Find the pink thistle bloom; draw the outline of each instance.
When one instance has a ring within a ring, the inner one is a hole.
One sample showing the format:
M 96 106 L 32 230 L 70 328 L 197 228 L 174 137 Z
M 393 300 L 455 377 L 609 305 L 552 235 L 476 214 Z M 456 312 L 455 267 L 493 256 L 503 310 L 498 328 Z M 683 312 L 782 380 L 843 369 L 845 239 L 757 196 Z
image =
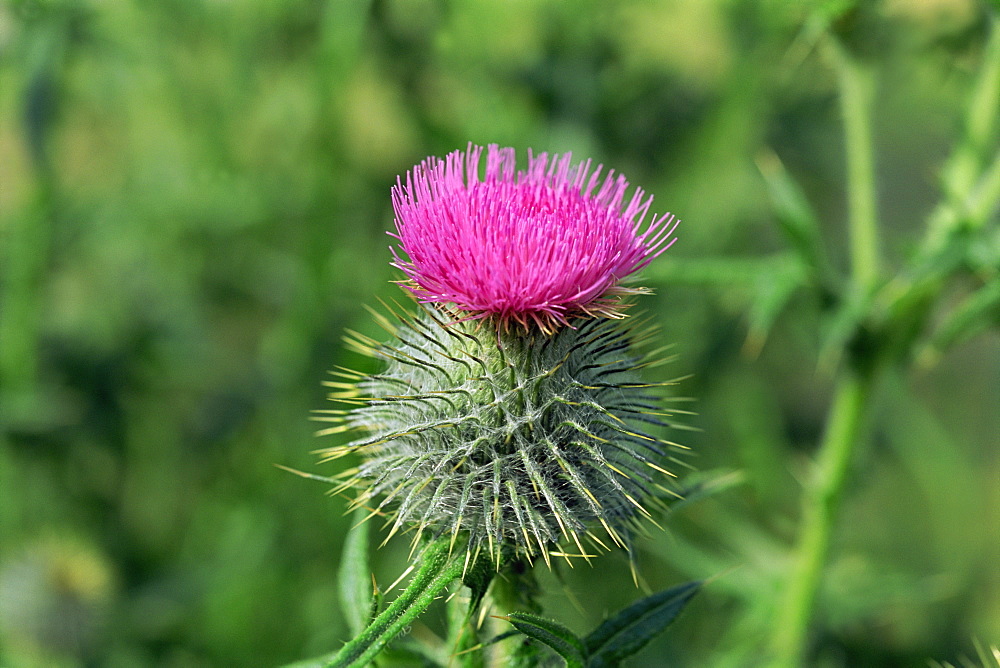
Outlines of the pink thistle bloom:
M 516 170 L 514 148 L 487 147 L 485 178 L 479 177 L 482 147 L 470 145 L 466 151 L 455 151 L 442 160 L 431 156 L 413 169 L 391 189 L 399 249 L 393 248 L 394 263 L 409 279 L 402 284 L 422 302 L 451 304 L 471 319 L 495 316 L 505 328 L 514 322 L 528 329 L 532 324 L 549 333 L 575 316 L 621 317 L 622 296 L 645 291 L 618 285 L 622 279 L 647 265 L 676 240 L 670 236 L 679 222 L 670 214 L 655 217 L 642 229 L 653 198 L 637 188 L 623 210 L 628 181 L 610 170 L 602 179 L 602 165 L 591 171 L 591 160 L 571 165 L 571 155 L 530 154 L 527 171 Z

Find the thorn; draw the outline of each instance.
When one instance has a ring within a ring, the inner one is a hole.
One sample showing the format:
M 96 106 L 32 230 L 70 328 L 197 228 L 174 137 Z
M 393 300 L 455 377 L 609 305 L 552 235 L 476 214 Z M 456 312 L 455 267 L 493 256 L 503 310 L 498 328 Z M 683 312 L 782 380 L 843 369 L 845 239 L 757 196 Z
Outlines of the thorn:
M 548 569 L 551 570 L 552 566 L 550 559 L 549 553 L 545 548 L 538 537 L 536 535 L 536 539 L 539 543 L 540 551 L 542 557 L 545 562 Z
M 570 555 L 562 551 L 553 551 L 549 553 L 554 556 L 560 556 L 564 558 L 570 568 L 574 568 L 574 567 L 570 558 Z
M 315 436 L 319 437 L 323 437 L 337 434 L 352 430 L 354 425 L 344 424 L 336 426 L 323 429 L 315 432 Z M 312 419 L 316 421 L 322 421 L 315 418 Z
M 651 514 L 637 501 L 629 494 L 624 494 L 625 498 L 637 508 L 641 512 L 646 515 L 648 519 L 652 520 Z
M 604 463 L 608 468 L 621 476 L 627 479 L 631 479 L 629 475 L 626 474 L 616 467 L 609 463 Z
M 304 478 L 332 484 L 335 482 L 335 479 L 327 477 L 300 471 L 280 464 L 272 464 L 277 468 Z
M 574 541 L 580 552 L 580 556 L 582 556 L 588 565 L 592 565 L 591 560 L 590 562 L 591 555 L 588 555 L 582 546 L 580 542 L 578 534 L 575 531 L 572 536 Z
M 601 504 L 595 496 L 588 487 L 584 486 L 583 485 L 582 489 L 585 493 L 591 500 L 594 504 L 597 509 L 602 508 Z
M 613 542 L 620 547 L 624 549 L 628 549 L 627 546 L 618 534 L 607 522 L 604 518 L 600 518 L 599 520 Z
M 425 527 L 425 525 L 420 525 L 414 533 L 414 537 L 411 542 L 411 546 L 408 555 L 408 561 L 413 561 L 413 556 L 417 548 L 419 543 L 419 539 L 422 531 Z
M 659 466 L 654 463 L 646 461 L 646 464 L 650 467 L 668 476 L 673 478 L 677 478 L 677 475 Z
M 483 625 L 487 611 L 488 606 L 485 605 L 481 608 L 479 617 L 477 621 L 477 629 L 480 629 Z
M 368 516 L 364 518 L 355 524 L 351 527 L 351 531 L 352 531 L 366 522 L 372 515 L 368 515 Z
M 396 581 L 386 590 L 387 592 L 391 591 L 397 587 L 415 568 L 415 564 L 411 564 L 408 568 L 406 568 Z
M 586 533 L 589 539 L 593 541 L 602 548 L 606 551 L 610 552 L 610 548 L 602 541 L 592 532 L 588 530 Z

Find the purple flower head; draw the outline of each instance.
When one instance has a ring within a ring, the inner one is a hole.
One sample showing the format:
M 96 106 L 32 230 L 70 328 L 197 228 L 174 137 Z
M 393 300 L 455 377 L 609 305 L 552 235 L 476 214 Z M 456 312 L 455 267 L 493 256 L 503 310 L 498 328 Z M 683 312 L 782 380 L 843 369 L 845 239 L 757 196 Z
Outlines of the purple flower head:
M 644 291 L 619 285 L 619 281 L 648 264 L 675 241 L 670 237 L 678 222 L 670 213 L 653 219 L 642 229 L 653 198 L 637 188 L 623 209 L 628 181 L 610 170 L 602 177 L 602 165 L 592 170 L 591 160 L 571 165 L 571 155 L 529 154 L 528 170 L 516 170 L 515 150 L 491 145 L 487 148 L 485 178 L 479 178 L 482 147 L 471 145 L 465 152 L 455 151 L 442 160 L 431 156 L 415 167 L 391 190 L 399 249 L 393 248 L 394 264 L 409 278 L 403 285 L 422 302 L 453 304 L 468 319 L 495 316 L 504 327 L 515 323 L 525 328 L 535 325 L 549 333 L 576 316 L 620 317 L 621 296 Z

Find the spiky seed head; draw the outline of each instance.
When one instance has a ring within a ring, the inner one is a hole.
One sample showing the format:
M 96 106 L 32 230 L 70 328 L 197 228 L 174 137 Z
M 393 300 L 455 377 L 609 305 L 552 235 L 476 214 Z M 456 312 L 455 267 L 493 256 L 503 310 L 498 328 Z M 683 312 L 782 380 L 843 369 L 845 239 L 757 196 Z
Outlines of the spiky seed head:
M 528 170 L 517 170 L 514 149 L 488 146 L 484 177 L 479 176 L 482 147 L 470 145 L 466 151 L 454 151 L 443 160 L 432 157 L 413 168 L 392 190 L 398 248 L 394 248 L 395 264 L 408 278 L 404 285 L 422 302 L 449 304 L 463 312 L 465 319 L 493 317 L 506 327 L 516 325 L 552 331 L 580 315 L 619 317 L 623 296 L 643 291 L 619 285 L 622 279 L 646 265 L 673 243 L 672 233 L 677 223 L 672 215 L 653 216 L 647 227 L 642 228 L 653 199 L 637 188 L 626 204 L 627 180 L 588 161 L 573 165 L 570 155 L 529 154 Z
M 355 503 L 387 518 L 391 535 L 401 528 L 438 534 L 466 532 L 471 553 L 486 552 L 499 563 L 501 550 L 511 549 L 530 560 L 540 556 L 548 563 L 551 554 L 583 554 L 611 544 L 626 546 L 633 529 L 648 515 L 645 506 L 670 490 L 671 479 L 663 464 L 671 446 L 646 431 L 664 423 L 666 413 L 649 385 L 637 374 L 642 358 L 631 349 L 635 329 L 607 319 L 579 319 L 555 333 L 504 331 L 479 322 L 455 320 L 454 314 L 423 306 L 416 315 L 382 320 L 394 333 L 385 345 L 355 338 L 354 346 L 384 360 L 383 372 L 362 378 L 331 398 L 348 403 L 348 411 L 328 418 L 338 424 L 328 431 L 357 430 L 363 435 L 349 444 L 320 451 L 331 459 L 360 450 L 364 461 L 347 475 L 343 488 L 359 491 Z

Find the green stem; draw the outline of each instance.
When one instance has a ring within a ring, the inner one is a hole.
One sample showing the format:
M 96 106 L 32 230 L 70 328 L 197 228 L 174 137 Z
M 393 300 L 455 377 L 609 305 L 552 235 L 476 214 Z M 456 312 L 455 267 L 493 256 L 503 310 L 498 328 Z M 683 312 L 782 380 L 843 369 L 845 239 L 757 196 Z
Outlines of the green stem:
M 539 614 L 543 611 L 537 599 L 541 592 L 530 563 L 522 560 L 516 560 L 493 581 L 490 591 L 491 604 L 497 615 L 505 615 L 519 611 Z M 525 636 L 519 635 L 494 645 L 492 666 L 522 668 L 539 665 L 541 651 L 537 643 L 527 642 Z M 511 626 L 508 621 L 492 620 L 500 623 L 492 624 L 496 635 L 510 630 Z
M 802 524 L 791 575 L 778 609 L 772 648 L 774 668 L 793 668 L 803 665 L 811 619 L 847 477 L 867 414 L 877 360 L 860 359 L 854 354 L 841 374 L 837 383 L 823 441 L 820 446 L 815 477 L 803 494 Z M 830 54 L 839 80 L 841 109 L 844 123 L 852 284 L 857 293 L 866 294 L 876 287 L 880 271 L 871 115 L 875 79 L 871 69 L 849 52 L 831 36 L 829 42 Z
M 392 639 L 398 635 L 431 605 L 433 601 L 447 589 L 449 585 L 461 576 L 465 567 L 465 554 L 464 545 L 456 544 L 453 552 L 449 536 L 444 536 L 429 546 L 425 551 L 418 571 L 402 594 L 360 634 L 346 644 L 326 666 L 330 668 L 362 668 L 368 665 Z
M 874 86 L 874 78 L 871 69 L 845 50 L 842 46 L 834 42 L 831 49 L 840 87 L 840 105 L 844 123 L 849 230 L 852 276 L 856 285 L 864 291 L 871 289 L 878 278 L 879 266 L 879 252 L 876 219 L 876 201 L 871 116 Z
M 989 214 L 977 211 L 974 203 L 966 202 L 969 195 L 977 186 L 977 181 L 983 175 L 985 162 L 990 159 L 991 151 L 995 151 L 993 139 L 998 121 L 998 100 L 1000 96 L 1000 17 L 994 15 L 990 21 L 990 34 L 984 49 L 982 65 L 971 93 L 965 119 L 963 137 L 956 145 L 942 172 L 944 197 L 929 219 L 929 232 L 924 240 L 925 254 L 929 255 L 945 244 L 949 235 L 955 228 L 963 223 L 966 216 L 971 215 L 970 223 L 974 226 Z
M 450 659 L 449 666 L 460 668 L 484 668 L 483 651 L 475 647 L 480 643 L 475 630 L 474 620 L 470 618 L 470 611 L 469 601 L 456 595 L 449 601 L 447 610 L 448 634 L 445 647 Z
M 873 383 L 873 372 L 864 373 L 849 371 L 842 377 L 836 389 L 815 475 L 803 498 L 802 527 L 793 571 L 776 619 L 773 668 L 792 668 L 802 665 L 812 612 L 829 548 L 831 534 L 837 517 L 845 483 L 866 417 Z
M 969 196 L 967 202 L 967 218 L 971 228 L 980 228 L 986 224 L 1000 197 L 1000 151 L 998 151 Z

